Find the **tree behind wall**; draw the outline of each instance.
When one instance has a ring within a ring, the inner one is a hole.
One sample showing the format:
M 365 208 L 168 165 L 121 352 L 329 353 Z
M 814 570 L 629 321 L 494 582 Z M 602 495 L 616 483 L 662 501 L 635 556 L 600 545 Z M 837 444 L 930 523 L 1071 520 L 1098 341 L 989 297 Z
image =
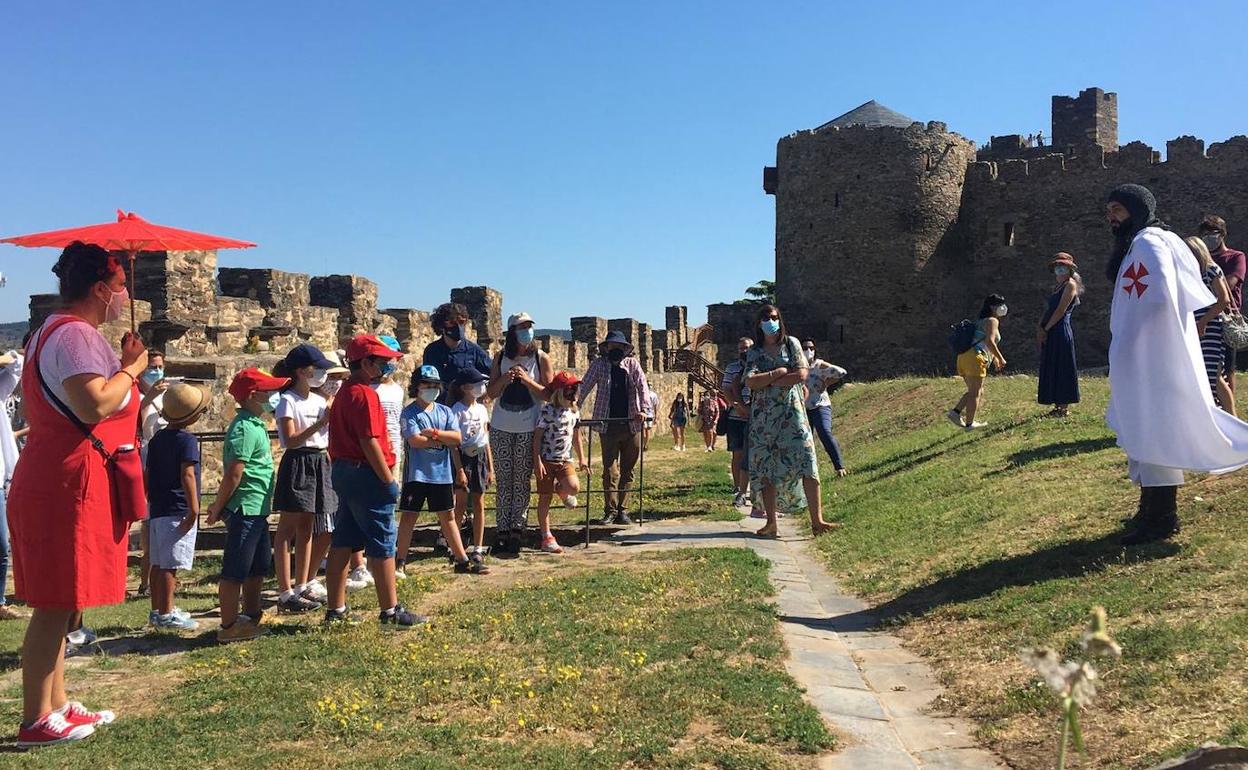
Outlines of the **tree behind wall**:
M 738 300 L 733 304 L 776 304 L 776 296 L 775 281 L 763 279 L 759 281 L 754 285 L 745 289 L 746 298 Z

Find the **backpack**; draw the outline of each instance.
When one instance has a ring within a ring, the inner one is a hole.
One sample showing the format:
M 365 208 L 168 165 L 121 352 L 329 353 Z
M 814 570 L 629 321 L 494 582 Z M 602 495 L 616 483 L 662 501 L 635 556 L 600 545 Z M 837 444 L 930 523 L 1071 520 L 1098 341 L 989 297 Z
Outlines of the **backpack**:
M 960 355 L 973 347 L 975 343 L 975 338 L 977 331 L 977 323 L 965 318 L 950 327 L 948 342 L 954 353 Z

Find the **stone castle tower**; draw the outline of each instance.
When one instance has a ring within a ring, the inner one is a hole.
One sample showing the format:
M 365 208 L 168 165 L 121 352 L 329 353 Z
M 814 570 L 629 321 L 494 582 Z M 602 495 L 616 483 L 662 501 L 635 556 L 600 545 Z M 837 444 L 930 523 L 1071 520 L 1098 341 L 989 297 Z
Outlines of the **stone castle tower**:
M 861 376 L 951 372 L 953 357 L 945 341 L 950 323 L 976 314 L 986 294 L 1005 295 L 1012 313 L 1003 326 L 1003 350 L 1013 370 L 1033 369 L 1037 359 L 1034 330 L 1053 285 L 1046 263 L 1058 250 L 1074 254 L 1088 290 L 1074 318 L 1080 366 L 1103 366 L 1107 361 L 1110 285 L 1102 271 L 1113 242 L 1103 216 L 1104 197 L 1116 184 L 1143 183 L 1157 195 L 1160 217 L 1184 235 L 1192 233 L 1204 213 L 1218 213 L 1228 221 L 1232 247 L 1248 243 L 1248 135 L 1209 145 L 1189 135 L 1167 142 L 1166 157 L 1139 141 L 1118 145 L 1117 94 L 1090 87 L 1075 97 L 1053 96 L 1051 140 L 1042 145 L 1015 134 L 996 136 L 982 149 L 935 121 L 921 125 L 872 101 L 816 129 L 799 132 L 778 141 L 776 166 L 764 169 L 764 191 L 775 196 L 777 296 L 793 333 L 816 338 L 824 353 Z

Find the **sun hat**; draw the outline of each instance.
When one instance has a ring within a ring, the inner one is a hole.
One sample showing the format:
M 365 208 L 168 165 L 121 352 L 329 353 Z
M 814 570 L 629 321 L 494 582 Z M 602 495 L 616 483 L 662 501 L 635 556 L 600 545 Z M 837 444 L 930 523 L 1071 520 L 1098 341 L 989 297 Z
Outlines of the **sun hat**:
M 265 391 L 277 391 L 290 383 L 290 379 L 285 377 L 276 377 L 255 367 L 251 367 L 242 370 L 235 375 L 228 389 L 229 394 L 241 403 L 247 399 L 256 392 Z
M 203 413 L 210 404 L 211 398 L 207 388 L 201 385 L 181 382 L 169 386 L 164 392 L 160 414 L 169 424 L 187 424 Z
M 604 347 L 608 344 L 613 343 L 618 343 L 627 346 L 627 352 L 631 353 L 633 349 L 633 345 L 628 340 L 623 333 L 617 330 L 609 332 L 605 339 L 598 344 L 600 348 Z
M 1052 258 L 1048 264 L 1049 270 L 1059 265 L 1064 265 L 1073 270 L 1078 269 L 1073 256 L 1065 252 L 1059 252 Z
M 521 311 L 510 316 L 507 323 L 507 328 L 509 329 L 526 322 L 535 323 L 533 318 L 526 312 Z
M 390 347 L 375 335 L 360 334 L 352 338 L 346 349 L 347 360 L 352 362 L 373 356 L 384 358 L 400 358 L 402 353 Z

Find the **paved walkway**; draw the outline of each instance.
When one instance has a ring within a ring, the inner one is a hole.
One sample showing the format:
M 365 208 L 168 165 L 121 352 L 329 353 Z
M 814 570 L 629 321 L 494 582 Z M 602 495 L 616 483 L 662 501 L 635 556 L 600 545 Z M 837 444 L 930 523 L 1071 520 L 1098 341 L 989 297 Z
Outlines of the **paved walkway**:
M 970 723 L 959 719 L 931 715 L 924 711 L 942 692 L 930 669 L 919 657 L 905 650 L 895 636 L 870 630 L 875 623 L 867 606 L 841 590 L 809 550 L 810 539 L 798 536 L 793 523 L 781 518 L 779 540 L 762 540 L 751 534 L 762 522 L 747 519 L 741 522 L 654 522 L 615 534 L 612 543 L 653 548 L 719 546 L 750 547 L 772 562 L 771 578 L 778 591 L 777 604 L 784 637 L 791 653 L 786 665 L 789 672 L 806 690 L 806 698 L 843 739 L 840 749 L 822 760 L 820 767 L 829 770 L 1001 770 L 1004 766 L 993 755 L 975 746 Z

